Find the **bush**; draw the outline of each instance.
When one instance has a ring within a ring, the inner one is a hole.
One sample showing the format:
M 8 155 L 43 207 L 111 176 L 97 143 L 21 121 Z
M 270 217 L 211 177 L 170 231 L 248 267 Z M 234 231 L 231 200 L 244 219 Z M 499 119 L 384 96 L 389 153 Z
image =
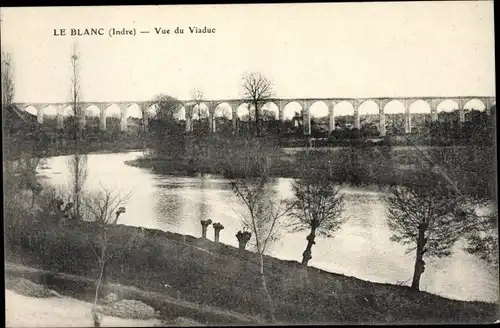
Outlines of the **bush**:
M 122 301 L 115 302 L 105 306 L 98 307 L 97 312 L 105 315 L 123 318 L 127 319 L 131 319 L 148 320 L 153 318 L 157 318 L 158 316 L 154 308 L 142 302 L 134 300 L 120 300 Z
M 7 281 L 7 289 L 10 289 L 21 295 L 27 296 L 29 297 L 44 298 L 57 296 L 58 294 L 42 285 L 36 284 L 29 280 L 22 278 L 20 278 L 13 281 Z

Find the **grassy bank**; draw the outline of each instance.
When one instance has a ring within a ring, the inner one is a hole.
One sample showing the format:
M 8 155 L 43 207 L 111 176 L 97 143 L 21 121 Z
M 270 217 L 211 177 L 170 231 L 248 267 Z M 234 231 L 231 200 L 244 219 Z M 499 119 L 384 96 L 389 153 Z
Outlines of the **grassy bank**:
M 108 248 L 115 256 L 111 258 L 107 270 L 108 281 L 116 284 L 133 286 L 147 293 L 157 293 L 157 299 L 171 299 L 173 290 L 181 300 L 224 311 L 235 312 L 257 317 L 266 311 L 260 287 L 258 260 L 254 253 L 196 238 L 157 230 L 117 225 L 110 226 Z M 299 263 L 266 257 L 265 262 L 270 292 L 276 305 L 276 317 L 279 322 L 292 324 L 353 323 L 493 323 L 497 316 L 497 305 L 483 302 L 467 302 L 451 300 L 424 292 L 411 292 L 408 287 L 368 282 L 362 280 L 309 267 L 306 272 Z M 97 263 L 89 242 L 97 246 L 91 223 L 62 227 L 54 227 L 49 224 L 25 219 L 10 224 L 6 229 L 6 257 L 9 262 L 26 265 L 45 270 L 90 278 L 94 277 L 97 269 Z M 91 288 L 74 284 L 66 287 L 69 291 L 81 288 L 80 294 L 88 293 L 84 288 Z M 172 290 L 164 288 L 167 283 Z
M 151 306 L 159 312 L 159 318 L 166 321 L 174 319 L 178 317 L 188 317 L 205 324 L 214 325 L 218 324 L 223 325 L 229 325 L 254 324 L 262 322 L 260 318 L 246 316 L 235 312 L 228 311 L 224 311 L 208 306 L 203 306 L 162 293 L 145 291 L 133 286 L 127 286 L 116 283 L 109 283 L 104 288 L 104 294 L 111 293 L 116 294 L 119 300 L 124 299 L 140 301 Z M 10 263 L 6 263 L 5 271 L 6 286 L 14 284 L 17 279 L 22 278 L 27 279 L 37 284 L 44 285 L 51 289 L 56 291 L 62 295 L 77 299 L 86 302 L 93 303 L 95 290 L 95 280 L 90 278 L 57 272 L 48 271 Z

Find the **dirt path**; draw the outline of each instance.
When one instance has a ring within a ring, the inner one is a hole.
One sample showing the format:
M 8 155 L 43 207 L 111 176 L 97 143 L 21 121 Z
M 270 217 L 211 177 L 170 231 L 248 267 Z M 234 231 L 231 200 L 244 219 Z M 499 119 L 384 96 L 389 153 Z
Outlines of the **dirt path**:
M 9 290 L 5 290 L 6 323 L 6 327 L 93 327 L 93 322 L 91 312 L 92 304 L 67 297 L 58 298 L 54 297 L 48 298 L 34 298 L 21 295 Z M 158 320 L 138 320 L 104 316 L 101 323 L 102 327 L 151 327 L 161 322 Z

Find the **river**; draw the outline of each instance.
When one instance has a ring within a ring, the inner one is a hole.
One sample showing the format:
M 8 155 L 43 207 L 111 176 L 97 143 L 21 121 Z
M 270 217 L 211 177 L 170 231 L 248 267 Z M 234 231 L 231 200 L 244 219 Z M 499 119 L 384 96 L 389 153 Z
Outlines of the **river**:
M 240 215 L 244 213 L 244 208 L 233 194 L 227 181 L 221 178 L 210 176 L 184 177 L 153 174 L 150 170 L 128 166 L 124 162 L 140 156 L 143 152 L 92 154 L 88 156 L 88 178 L 86 184 L 87 189 L 98 189 L 102 185 L 125 194 L 133 192 L 126 205 L 126 213 L 120 217 L 119 223 L 171 231 L 201 237 L 200 219 L 209 219 L 222 223 L 225 229 L 221 231 L 220 242 L 237 247 L 236 232 L 241 229 Z M 348 220 L 336 234 L 334 238 L 318 237 L 312 251 L 313 258 L 308 265 L 374 282 L 410 284 L 414 266 L 414 252 L 405 255 L 405 248 L 389 239 L 391 233 L 386 224 L 386 211 L 383 199 L 384 193 L 354 188 L 342 189 L 345 198 L 344 215 Z M 498 279 L 488 272 L 481 260 L 461 250 L 461 245 L 457 244 L 451 257 L 440 259 L 426 259 L 426 268 L 420 284 L 422 290 L 450 298 L 464 300 L 479 300 L 496 302 L 498 298 Z M 283 259 L 301 261 L 308 231 L 293 233 L 287 233 L 270 247 L 268 254 Z M 51 157 L 40 171 L 53 185 L 66 186 L 68 179 L 67 156 Z M 281 197 L 291 197 L 291 179 L 277 179 L 275 187 Z M 208 237 L 213 240 L 213 228 L 208 229 Z

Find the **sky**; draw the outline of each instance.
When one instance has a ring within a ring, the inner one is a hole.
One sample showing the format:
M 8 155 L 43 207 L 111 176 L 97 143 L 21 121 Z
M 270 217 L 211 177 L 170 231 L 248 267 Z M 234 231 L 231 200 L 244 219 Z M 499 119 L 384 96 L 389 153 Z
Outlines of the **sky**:
M 207 99 L 240 98 L 242 76 L 249 72 L 260 72 L 272 80 L 276 96 L 283 98 L 343 97 L 478 96 L 495 96 L 494 33 L 493 1 L 461 2 L 438 2 L 291 4 L 156 6 L 51 7 L 43 8 L 2 8 L 1 48 L 12 53 L 15 70 L 16 102 L 62 102 L 70 100 L 71 58 L 72 45 L 77 44 L 81 77 L 82 101 L 135 101 L 150 100 L 160 93 L 189 100 L 192 88 L 200 89 Z M 104 28 L 105 36 L 54 36 L 54 30 L 66 29 L 68 35 L 71 29 Z M 121 35 L 108 36 L 111 28 L 136 29 L 136 36 Z M 215 28 L 215 34 L 193 34 L 188 31 L 190 26 Z M 170 34 L 157 34 L 154 28 L 171 29 Z M 174 34 L 176 26 L 184 29 L 184 34 Z M 151 32 L 142 35 L 141 30 Z

